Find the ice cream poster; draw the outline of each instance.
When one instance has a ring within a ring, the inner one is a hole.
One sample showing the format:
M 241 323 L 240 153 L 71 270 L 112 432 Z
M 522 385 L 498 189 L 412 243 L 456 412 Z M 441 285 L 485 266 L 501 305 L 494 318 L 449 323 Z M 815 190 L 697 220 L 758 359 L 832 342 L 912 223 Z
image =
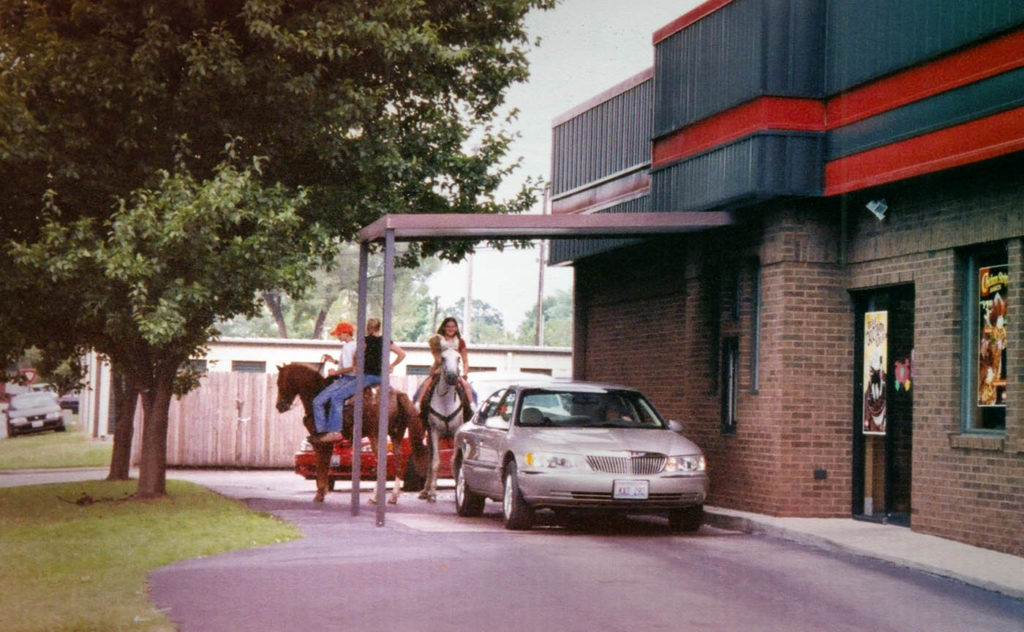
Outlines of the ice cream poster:
M 1006 383 L 1006 327 L 1008 276 L 1008 265 L 999 265 L 979 269 L 979 325 L 978 406 L 1005 406 L 1007 402 Z
M 865 313 L 864 318 L 863 382 L 863 435 L 884 435 L 886 431 L 886 374 L 888 362 L 887 352 L 888 332 L 888 311 L 878 311 Z

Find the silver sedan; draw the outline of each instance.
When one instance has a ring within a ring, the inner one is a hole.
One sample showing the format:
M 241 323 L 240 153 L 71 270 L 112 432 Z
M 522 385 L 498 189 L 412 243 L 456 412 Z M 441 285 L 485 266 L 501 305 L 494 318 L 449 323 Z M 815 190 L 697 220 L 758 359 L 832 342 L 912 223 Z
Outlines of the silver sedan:
M 553 380 L 545 384 L 512 384 L 485 398 L 473 419 L 456 431 L 452 465 L 456 480 L 456 511 L 461 516 L 479 516 L 487 498 L 502 502 L 505 526 L 510 529 L 530 529 L 536 509 L 572 510 L 597 509 L 633 514 L 653 513 L 666 515 L 673 530 L 692 531 L 700 528 L 708 485 L 705 459 L 699 447 L 681 435 L 679 423 L 665 421 L 641 392 L 625 387 Z

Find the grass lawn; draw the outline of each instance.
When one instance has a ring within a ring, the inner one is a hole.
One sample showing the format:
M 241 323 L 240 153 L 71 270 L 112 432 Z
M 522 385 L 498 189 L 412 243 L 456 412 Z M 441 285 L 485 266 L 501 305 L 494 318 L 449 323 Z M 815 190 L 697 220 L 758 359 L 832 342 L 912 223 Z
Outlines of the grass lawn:
M 0 488 L 0 632 L 171 631 L 175 626 L 148 601 L 146 582 L 150 571 L 173 561 L 288 540 L 302 536 L 298 530 L 267 515 L 250 511 L 242 504 L 185 481 L 167 480 L 168 497 L 142 501 L 130 498 L 137 488 L 137 481 L 117 482 L 98 481 Z M 66 467 L 109 466 L 112 443 L 95 441 L 71 425 L 66 433 L 49 432 L 0 440 L 0 470 Z
M 173 631 L 173 624 L 147 600 L 147 573 L 173 561 L 300 538 L 298 530 L 269 516 L 250 511 L 240 502 L 225 498 L 185 481 L 167 480 L 168 497 L 154 500 L 131 500 L 138 483 L 101 481 L 0 488 L 0 632 L 138 631 Z M 55 439 L 52 434 L 36 440 Z
M 76 425 L 68 424 L 68 430 L 64 432 L 47 432 L 0 439 L 0 470 L 99 466 L 109 466 L 111 457 L 112 441 L 95 441 L 78 429 Z

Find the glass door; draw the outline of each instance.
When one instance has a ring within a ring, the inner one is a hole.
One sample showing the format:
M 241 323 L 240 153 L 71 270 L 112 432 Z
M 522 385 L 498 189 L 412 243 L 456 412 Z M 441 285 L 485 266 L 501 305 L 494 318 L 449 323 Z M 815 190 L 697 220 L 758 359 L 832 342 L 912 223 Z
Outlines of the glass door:
M 911 512 L 911 485 L 913 445 L 913 391 L 914 287 L 909 285 L 877 289 L 856 295 L 854 399 L 852 513 L 855 517 L 882 522 L 909 525 Z

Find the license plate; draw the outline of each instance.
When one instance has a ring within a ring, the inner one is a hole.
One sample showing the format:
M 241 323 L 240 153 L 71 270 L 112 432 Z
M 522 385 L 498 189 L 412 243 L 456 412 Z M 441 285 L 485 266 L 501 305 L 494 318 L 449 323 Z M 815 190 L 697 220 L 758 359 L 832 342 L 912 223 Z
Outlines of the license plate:
M 42 421 L 35 421 L 31 422 L 31 427 L 34 428 L 40 428 L 44 426 L 44 422 Z
M 613 486 L 613 499 L 643 500 L 648 498 L 648 481 L 644 480 L 616 480 Z
M 335 468 L 340 466 L 340 455 L 334 454 L 331 457 L 330 463 L 330 467 Z

